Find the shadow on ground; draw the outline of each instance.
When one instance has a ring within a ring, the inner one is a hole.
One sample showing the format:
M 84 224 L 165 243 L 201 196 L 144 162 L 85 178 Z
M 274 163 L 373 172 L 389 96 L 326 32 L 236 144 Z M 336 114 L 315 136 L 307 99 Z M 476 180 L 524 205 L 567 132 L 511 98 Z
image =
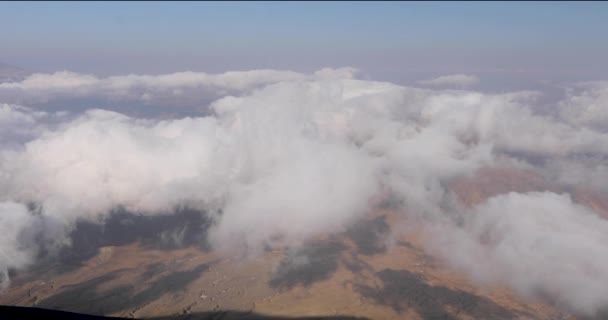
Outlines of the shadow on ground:
M 171 273 L 156 280 L 145 289 L 141 291 L 137 291 L 133 285 L 121 286 L 104 291 L 100 291 L 99 288 L 102 284 L 117 278 L 123 270 L 116 271 L 78 284 L 65 287 L 60 293 L 49 297 L 39 302 L 36 306 L 44 308 L 100 315 L 113 313 L 114 312 L 140 308 L 145 305 L 158 299 L 165 294 L 173 294 L 186 289 L 190 283 L 196 280 L 209 268 L 209 264 L 203 264 L 189 271 L 180 271 Z
M 309 286 L 316 282 L 328 279 L 338 268 L 339 257 L 341 252 L 347 249 L 346 245 L 334 240 L 327 240 L 323 241 L 314 241 L 309 243 L 301 249 L 292 251 L 285 256 L 274 273 L 270 282 L 272 288 L 288 289 L 298 285 Z
M 46 250 L 44 242 L 38 246 L 42 249 L 35 265 L 28 269 L 30 274 L 39 275 L 44 274 L 50 277 L 77 269 L 85 262 L 99 254 L 100 248 L 108 246 L 121 246 L 133 243 L 140 242 L 143 247 L 151 249 L 169 250 L 195 246 L 209 252 L 210 247 L 207 241 L 207 231 L 212 222 L 205 213 L 200 211 L 181 208 L 171 214 L 161 215 L 145 215 L 137 214 L 120 209 L 115 209 L 103 223 L 96 223 L 85 221 L 79 221 L 69 236 L 72 245 L 61 248 L 57 253 Z M 32 280 L 32 277 L 19 278 L 16 283 Z M 13 270 L 12 277 L 16 275 Z
M 386 217 L 384 216 L 369 220 L 361 221 L 352 226 L 345 234 L 357 245 L 358 252 L 364 255 L 372 255 L 385 253 L 387 249 L 384 239 L 385 235 L 390 231 L 390 228 L 386 221 Z
M 458 319 L 461 314 L 474 319 L 515 319 L 517 315 L 488 299 L 462 291 L 440 286 L 432 286 L 426 283 L 420 275 L 404 270 L 396 270 L 386 269 L 377 273 L 377 277 L 381 280 L 383 286 L 379 287 L 356 285 L 357 291 L 364 297 L 382 305 L 390 307 L 398 313 L 402 313 L 412 309 L 423 319 L 442 319 L 447 320 Z
M 240 319 L 245 320 L 319 320 L 323 319 L 332 320 L 363 320 L 367 319 L 347 316 L 331 316 L 309 317 L 287 317 L 269 316 L 261 314 L 249 312 L 227 311 L 220 311 L 216 312 L 205 312 L 174 316 L 153 318 L 146 318 L 146 320 L 234 320 Z M 121 318 L 97 316 L 45 309 L 22 307 L 0 306 L 0 319 L 10 320 L 33 319 L 54 319 L 77 320 L 111 320 L 128 319 L 126 318 Z
M 100 247 L 109 246 L 120 246 L 140 241 L 145 247 L 157 249 L 174 249 L 189 246 L 198 245 L 205 249 L 210 249 L 206 239 L 206 234 L 211 222 L 203 212 L 187 209 L 181 209 L 172 214 L 162 215 L 141 215 L 121 210 L 115 210 L 103 224 L 80 221 L 70 235 L 73 245 L 61 251 L 59 257 L 61 262 L 69 264 L 78 264 L 88 260 L 97 254 Z

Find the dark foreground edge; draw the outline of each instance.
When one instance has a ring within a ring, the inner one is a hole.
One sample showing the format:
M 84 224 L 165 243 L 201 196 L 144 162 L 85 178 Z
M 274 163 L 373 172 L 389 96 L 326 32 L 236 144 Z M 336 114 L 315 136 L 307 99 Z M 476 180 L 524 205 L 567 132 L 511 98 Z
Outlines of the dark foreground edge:
M 250 312 L 228 311 L 219 311 L 215 312 L 204 312 L 163 317 L 145 318 L 147 320 L 205 320 L 260 320 L 319 320 L 323 319 L 334 320 L 366 320 L 367 318 L 354 317 L 348 316 L 332 316 L 310 317 L 285 317 L 269 316 Z M 123 320 L 128 318 L 108 317 L 82 314 L 62 311 L 28 307 L 6 306 L 0 306 L 0 320 L 44 319 L 88 320 Z

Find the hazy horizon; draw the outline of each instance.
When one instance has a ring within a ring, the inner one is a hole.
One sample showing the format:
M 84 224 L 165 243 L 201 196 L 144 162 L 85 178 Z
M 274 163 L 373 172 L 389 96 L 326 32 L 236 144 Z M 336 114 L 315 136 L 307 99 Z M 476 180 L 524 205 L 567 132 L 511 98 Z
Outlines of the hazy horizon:
M 190 70 L 215 73 L 233 70 L 268 69 L 287 69 L 302 72 L 310 72 L 326 67 L 353 66 L 381 80 L 393 81 L 410 78 L 410 74 L 422 74 L 427 77 L 461 73 L 513 75 L 524 73 L 529 80 L 547 80 L 556 77 L 568 80 L 596 80 L 608 71 L 608 44 L 603 40 L 603 33 L 608 27 L 608 4 L 600 2 L 494 2 L 486 3 L 464 2 L 306 2 L 257 2 L 235 3 L 213 2 L 152 2 L 148 3 L 116 2 L 75 3 L 71 2 L 36 3 L 4 2 L 0 14 L 3 27 L 0 31 L 3 46 L 0 61 L 34 71 L 47 72 L 66 70 L 103 76 L 130 73 L 156 74 Z

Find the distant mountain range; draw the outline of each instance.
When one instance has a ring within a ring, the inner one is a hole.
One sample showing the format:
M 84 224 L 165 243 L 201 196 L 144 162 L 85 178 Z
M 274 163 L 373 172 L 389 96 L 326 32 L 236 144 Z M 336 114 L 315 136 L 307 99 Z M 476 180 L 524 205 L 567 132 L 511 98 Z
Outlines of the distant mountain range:
M 0 62 L 0 82 L 8 82 L 21 81 L 31 73 L 30 71 L 23 69 L 7 64 Z

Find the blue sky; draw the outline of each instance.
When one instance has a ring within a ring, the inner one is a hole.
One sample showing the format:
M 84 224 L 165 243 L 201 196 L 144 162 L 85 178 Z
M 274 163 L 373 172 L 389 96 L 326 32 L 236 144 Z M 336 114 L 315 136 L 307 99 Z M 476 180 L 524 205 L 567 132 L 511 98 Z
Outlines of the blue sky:
M 460 72 L 471 73 L 528 73 L 594 79 L 608 73 L 608 2 L 491 2 L 255 2 L 126 2 L 73 2 L 31 3 L 1 2 L 0 7 L 0 61 L 27 69 L 50 71 L 63 69 L 101 74 L 152 73 L 192 70 L 216 72 L 228 70 L 263 68 L 288 69 L 307 71 L 326 66 L 355 66 L 373 75 L 396 78 L 416 73 L 441 74 Z

